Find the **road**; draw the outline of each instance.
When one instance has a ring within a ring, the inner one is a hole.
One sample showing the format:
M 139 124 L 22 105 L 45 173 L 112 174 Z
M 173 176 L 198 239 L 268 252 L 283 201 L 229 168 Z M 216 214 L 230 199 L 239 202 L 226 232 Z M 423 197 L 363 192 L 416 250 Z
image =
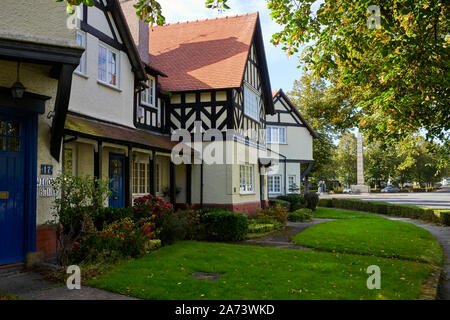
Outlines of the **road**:
M 384 201 L 397 204 L 413 205 L 436 208 L 446 208 L 450 209 L 450 187 L 445 187 L 439 191 L 435 192 L 423 193 L 378 193 L 358 195 L 348 194 L 324 194 L 320 195 L 320 198 L 347 198 L 352 199 L 373 200 Z

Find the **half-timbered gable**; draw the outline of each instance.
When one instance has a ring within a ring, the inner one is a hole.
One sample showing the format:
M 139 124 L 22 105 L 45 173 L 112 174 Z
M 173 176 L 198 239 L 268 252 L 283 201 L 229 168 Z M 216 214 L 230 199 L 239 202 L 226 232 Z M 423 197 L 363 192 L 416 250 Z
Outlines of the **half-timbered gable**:
M 264 106 L 264 101 L 263 96 L 264 94 L 262 85 L 263 81 L 260 70 L 259 60 L 256 51 L 256 47 L 254 43 L 251 44 L 248 60 L 246 65 L 242 84 L 240 88 L 233 89 L 232 91 L 234 112 L 233 117 L 233 129 L 237 131 L 242 137 L 247 137 L 260 143 L 265 144 L 265 131 L 264 133 L 266 113 Z
M 135 92 L 142 88 L 147 78 L 147 73 L 134 42 L 118 0 L 96 0 L 94 6 L 90 7 L 83 5 L 77 8 L 77 41 L 79 45 L 85 48 L 81 63 L 75 71 L 72 84 L 73 92 L 70 104 L 69 111 L 74 113 L 91 117 L 134 128 L 134 110 Z
M 305 180 L 314 160 L 313 157 L 313 139 L 317 138 L 317 135 L 283 91 L 280 89 L 273 93 L 274 104 L 275 108 L 275 114 L 266 116 L 266 139 L 268 148 L 277 150 L 280 155 L 280 165 L 276 168 L 271 168 L 268 173 L 268 191 L 270 196 L 274 197 L 281 194 L 298 193 L 301 182 Z
M 201 121 L 202 130 L 215 129 L 222 131 L 232 129 L 242 136 L 246 136 L 246 131 L 252 129 L 256 132 L 263 127 L 266 112 L 272 112 L 273 106 L 258 14 L 254 13 L 240 16 L 173 24 L 150 28 L 150 41 L 149 50 L 152 64 L 168 76 L 160 79 L 162 91 L 167 93 L 166 104 L 167 113 L 166 118 L 170 132 L 179 129 L 186 129 L 193 133 L 195 129 L 194 121 Z M 264 143 L 264 139 L 259 138 L 257 133 L 252 139 Z

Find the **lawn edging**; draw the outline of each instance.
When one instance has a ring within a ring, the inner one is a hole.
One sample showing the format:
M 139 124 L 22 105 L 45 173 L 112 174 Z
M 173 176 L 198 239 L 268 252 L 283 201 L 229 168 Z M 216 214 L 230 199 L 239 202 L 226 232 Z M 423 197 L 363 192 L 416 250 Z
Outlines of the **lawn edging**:
M 431 274 L 428 281 L 423 284 L 422 289 L 421 295 L 420 295 L 418 300 L 438 300 L 439 288 L 441 281 L 441 280 L 444 276 L 445 278 L 444 271 L 442 264 L 440 266 L 436 266 L 436 268 Z
M 353 199 L 329 198 L 325 199 L 320 199 L 318 206 L 322 207 L 346 209 L 367 212 L 407 218 L 418 219 L 426 221 L 431 221 L 445 225 L 450 226 L 450 210 L 426 208 L 414 206 L 393 204 L 391 203 L 380 201 L 376 201 Z

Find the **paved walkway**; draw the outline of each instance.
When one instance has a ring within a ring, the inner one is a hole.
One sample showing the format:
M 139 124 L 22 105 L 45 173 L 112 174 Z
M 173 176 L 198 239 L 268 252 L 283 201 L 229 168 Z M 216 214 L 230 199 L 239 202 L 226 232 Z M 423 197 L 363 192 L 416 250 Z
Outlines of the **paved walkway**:
M 9 270 L 0 270 L 0 292 L 14 295 L 25 300 L 136 300 L 134 299 L 123 295 L 117 294 L 102 290 L 84 286 L 82 286 L 80 290 L 69 290 L 64 284 L 64 286 L 45 280 L 41 274 L 34 272 L 22 272 L 16 268 Z
M 309 222 L 287 222 L 287 228 L 281 232 L 269 235 L 265 237 L 246 240 L 242 242 L 242 244 L 249 245 L 264 246 L 269 247 L 289 249 L 306 250 L 312 250 L 312 248 L 304 247 L 296 244 L 291 241 L 292 237 L 310 227 L 316 224 L 321 223 L 328 221 L 332 221 L 334 219 L 322 219 L 316 218 Z

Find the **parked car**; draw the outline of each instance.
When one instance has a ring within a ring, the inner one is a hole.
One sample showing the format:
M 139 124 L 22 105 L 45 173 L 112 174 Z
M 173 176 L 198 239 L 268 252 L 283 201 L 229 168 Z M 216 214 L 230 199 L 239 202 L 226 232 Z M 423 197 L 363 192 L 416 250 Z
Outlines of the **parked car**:
M 352 190 L 349 188 L 345 188 L 345 190 L 344 188 L 342 192 L 345 193 L 352 193 Z
M 399 192 L 399 188 L 398 188 L 394 186 L 388 186 L 384 188 L 380 191 L 382 192 L 385 193 L 392 193 Z

